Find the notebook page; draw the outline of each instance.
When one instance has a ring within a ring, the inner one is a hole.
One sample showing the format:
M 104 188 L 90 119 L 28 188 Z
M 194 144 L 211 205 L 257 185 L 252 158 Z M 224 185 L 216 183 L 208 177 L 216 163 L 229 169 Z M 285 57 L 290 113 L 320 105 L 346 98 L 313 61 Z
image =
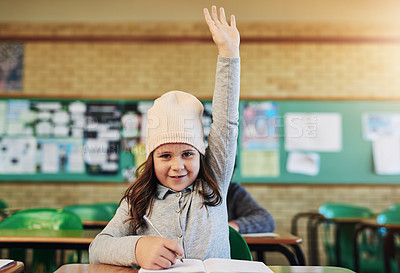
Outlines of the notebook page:
M 244 273 L 244 272 L 249 273 L 272 273 L 274 272 L 263 263 L 256 261 L 237 260 L 233 259 L 211 258 L 204 261 L 204 264 L 208 273 L 223 273 L 227 272 Z
M 14 262 L 14 260 L 8 259 L 0 259 L 0 269 L 1 269 L 13 264 Z
M 177 260 L 175 264 L 171 267 L 167 269 L 157 270 L 149 270 L 141 268 L 138 273 L 146 273 L 165 272 L 165 273 L 172 272 L 176 272 L 187 273 L 185 272 L 192 273 L 205 273 L 206 271 L 205 267 L 204 266 L 203 261 L 195 259 L 184 259 L 183 258 L 184 262 L 183 264 L 180 260 Z

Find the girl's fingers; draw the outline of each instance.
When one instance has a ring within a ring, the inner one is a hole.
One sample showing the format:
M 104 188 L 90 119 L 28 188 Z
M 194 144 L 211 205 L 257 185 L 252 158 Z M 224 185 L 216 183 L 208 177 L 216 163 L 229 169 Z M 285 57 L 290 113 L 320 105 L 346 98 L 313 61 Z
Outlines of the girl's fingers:
M 212 24 L 212 19 L 207 8 L 204 8 L 203 11 L 205 18 L 206 21 L 208 25 Z
M 212 6 L 211 14 L 212 20 L 213 18 L 214 23 L 220 23 L 218 19 L 217 10 L 216 6 Z
M 233 15 L 231 15 L 231 25 L 232 27 L 236 27 L 236 23 L 235 16 Z
M 225 13 L 224 8 L 221 7 L 220 10 L 220 20 L 222 24 L 228 25 L 228 22 L 227 24 Z

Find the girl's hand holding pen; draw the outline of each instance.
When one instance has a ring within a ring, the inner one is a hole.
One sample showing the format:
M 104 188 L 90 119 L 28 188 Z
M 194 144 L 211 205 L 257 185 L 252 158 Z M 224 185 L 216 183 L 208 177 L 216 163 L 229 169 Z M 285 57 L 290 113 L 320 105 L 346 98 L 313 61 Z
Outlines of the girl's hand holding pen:
M 136 259 L 139 265 L 145 269 L 158 270 L 168 268 L 172 266 L 175 262 L 177 257 L 176 254 L 183 256 L 183 248 L 175 241 L 160 237 L 142 237 L 137 242 L 135 251 L 136 253 Z

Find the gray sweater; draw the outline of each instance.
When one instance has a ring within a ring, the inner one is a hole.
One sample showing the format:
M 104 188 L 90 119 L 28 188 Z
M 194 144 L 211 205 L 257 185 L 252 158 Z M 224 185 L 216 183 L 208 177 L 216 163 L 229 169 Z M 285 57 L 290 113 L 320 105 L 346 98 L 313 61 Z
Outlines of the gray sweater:
M 150 219 L 163 236 L 169 239 L 177 241 L 184 248 L 184 258 L 191 258 L 204 260 L 211 257 L 230 258 L 228 219 L 226 201 L 227 193 L 233 171 L 237 143 L 239 114 L 238 110 L 240 83 L 240 58 L 227 58 L 218 56 L 216 79 L 212 107 L 213 121 L 208 139 L 208 145 L 205 155 L 206 161 L 214 178 L 218 182 L 223 198 L 222 205 L 211 207 L 202 206 L 202 198 L 199 192 L 199 187 L 196 183 L 180 192 L 175 192 L 158 184 L 157 192 L 153 205 Z M 124 222 L 129 216 L 128 203 L 123 200 L 114 217 L 104 229 L 96 237 L 91 244 L 89 250 L 90 263 L 102 263 L 129 266 L 136 265 L 135 248 L 138 239 L 144 236 L 158 236 L 152 228 L 147 226 L 139 228 L 137 232 L 133 233 L 129 222 Z
M 228 220 L 236 222 L 238 224 L 240 233 L 244 234 L 249 233 L 274 232 L 275 228 L 275 222 L 271 214 L 255 200 L 245 188 L 239 184 L 235 183 L 231 183 L 229 187 L 227 198 L 228 216 Z

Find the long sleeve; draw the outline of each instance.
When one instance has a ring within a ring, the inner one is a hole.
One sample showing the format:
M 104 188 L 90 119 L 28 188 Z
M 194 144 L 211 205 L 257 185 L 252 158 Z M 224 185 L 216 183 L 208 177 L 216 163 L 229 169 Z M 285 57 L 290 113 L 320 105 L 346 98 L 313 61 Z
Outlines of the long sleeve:
M 125 199 L 121 204 L 112 220 L 108 224 L 95 238 L 90 245 L 89 252 L 90 263 L 98 263 L 111 264 L 125 266 L 132 266 L 136 264 L 135 249 L 137 241 L 141 236 L 133 235 L 129 222 L 124 222 L 128 217 L 128 206 Z
M 231 183 L 229 187 L 227 200 L 228 210 L 228 217 L 229 221 L 233 221 L 239 225 L 239 231 L 243 234 L 250 233 L 267 232 L 271 232 L 275 230 L 275 222 L 271 214 L 256 201 L 252 197 L 240 184 L 235 183 Z
M 216 75 L 215 88 L 212 105 L 212 113 L 213 121 L 211 127 L 209 138 L 209 146 L 206 152 L 206 157 L 214 176 L 214 178 L 218 183 L 225 198 L 233 172 L 236 154 L 238 131 L 240 84 L 240 58 L 227 58 L 218 56 L 217 71 Z

